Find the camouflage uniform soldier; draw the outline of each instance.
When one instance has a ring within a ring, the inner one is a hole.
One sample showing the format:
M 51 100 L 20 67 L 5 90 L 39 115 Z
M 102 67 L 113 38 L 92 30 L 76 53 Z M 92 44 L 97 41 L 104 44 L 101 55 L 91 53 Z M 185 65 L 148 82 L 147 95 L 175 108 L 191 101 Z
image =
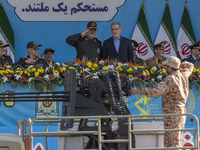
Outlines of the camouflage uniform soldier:
M 147 65 L 156 66 L 160 64 L 165 60 L 167 59 L 164 57 L 164 52 L 165 46 L 164 48 L 165 42 L 166 41 L 163 41 L 153 46 L 154 54 L 154 56 L 153 57 L 146 60 L 146 63 Z
M 131 90 L 131 94 L 140 94 L 145 95 L 148 97 L 155 97 L 162 96 L 162 110 L 163 114 L 182 114 L 186 113 L 186 109 L 185 106 L 186 102 L 189 92 L 189 79 L 188 79 L 193 70 L 194 65 L 192 63 L 186 62 L 180 63 L 180 61 L 177 57 L 171 56 L 170 56 L 163 63 L 168 74 L 166 78 L 166 79 L 161 82 L 156 86 L 153 88 L 147 88 L 144 90 L 136 90 L 136 88 L 132 88 Z M 170 131 L 166 132 L 165 131 L 164 139 L 164 143 L 165 147 L 181 147 L 182 145 L 182 132 L 180 131 L 174 131 L 168 132 Z M 167 129 L 183 129 L 186 121 L 186 116 L 170 116 L 168 117 L 164 117 L 164 128 Z M 180 66 L 184 70 L 179 70 Z
M 33 41 L 28 43 L 27 44 L 27 48 L 29 55 L 27 56 L 21 57 L 19 61 L 14 64 L 15 69 L 17 67 L 22 67 L 27 68 L 32 65 L 35 67 L 44 67 L 46 63 L 45 62 L 44 58 L 36 56 L 38 55 L 38 47 L 42 46 L 43 45 L 38 45 L 34 42 Z
M 9 55 L 4 54 L 5 52 L 5 47 L 6 47 L 10 46 L 8 44 L 4 44 L 1 40 L 0 42 L 0 69 L 5 69 L 6 66 L 12 66 L 13 64 L 12 60 Z

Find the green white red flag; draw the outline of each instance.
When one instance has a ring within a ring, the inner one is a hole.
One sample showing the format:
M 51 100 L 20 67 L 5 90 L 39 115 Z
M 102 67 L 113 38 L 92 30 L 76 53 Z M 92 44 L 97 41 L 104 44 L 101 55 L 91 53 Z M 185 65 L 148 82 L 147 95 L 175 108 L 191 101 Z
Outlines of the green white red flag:
M 187 47 L 192 44 L 196 43 L 196 40 L 192 25 L 191 21 L 187 7 L 187 4 L 185 4 L 185 6 L 181 22 L 181 26 L 180 26 L 178 35 L 177 40 L 177 46 L 181 59 L 183 59 L 187 57 L 191 56 L 191 49 Z
M 177 49 L 175 37 L 174 32 L 173 25 L 172 23 L 170 11 L 168 1 L 167 3 L 164 14 L 161 25 L 160 26 L 155 42 L 155 44 L 157 44 L 161 42 L 162 41 L 166 41 L 165 47 L 165 51 L 164 56 L 167 57 L 172 56 L 176 56 Z
M 5 11 L 3 7 L 3 5 L 1 2 L 0 7 L 0 40 L 4 42 L 4 44 L 9 44 L 10 46 L 5 48 L 6 50 L 5 54 L 9 55 L 11 58 L 14 64 L 15 60 L 14 53 L 14 33 L 12 29 L 11 25 Z
M 138 47 L 136 51 L 137 58 L 138 57 L 142 59 L 145 60 L 149 58 L 153 57 L 154 53 L 153 55 L 152 46 L 152 42 L 148 26 L 146 19 L 144 7 L 144 4 L 142 4 L 139 15 L 137 23 L 132 36 L 132 40 L 133 40 L 137 41 L 138 45 Z

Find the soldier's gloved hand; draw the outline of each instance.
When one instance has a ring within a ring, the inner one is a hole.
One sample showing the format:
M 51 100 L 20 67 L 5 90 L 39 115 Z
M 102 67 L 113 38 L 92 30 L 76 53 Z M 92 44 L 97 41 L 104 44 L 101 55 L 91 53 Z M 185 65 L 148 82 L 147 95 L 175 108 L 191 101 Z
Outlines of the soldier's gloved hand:
M 37 61 L 30 58 L 28 58 L 28 59 L 24 61 L 28 64 L 33 64 Z

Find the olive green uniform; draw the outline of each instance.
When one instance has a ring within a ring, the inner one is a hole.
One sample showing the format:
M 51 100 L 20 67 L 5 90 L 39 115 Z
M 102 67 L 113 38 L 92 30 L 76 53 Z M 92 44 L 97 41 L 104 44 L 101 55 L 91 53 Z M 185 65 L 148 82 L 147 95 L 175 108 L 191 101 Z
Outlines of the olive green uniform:
M 155 56 L 152 57 L 146 60 L 146 64 L 149 66 L 156 66 L 160 64 L 167 59 L 164 57 L 162 57 L 159 59 Z
M 142 66 L 144 65 L 144 60 L 140 58 L 136 57 L 134 59 L 134 64 L 138 64 Z
M 5 69 L 6 66 L 12 66 L 13 64 L 11 57 L 9 55 L 3 54 L 0 58 L 0 69 Z
M 39 67 L 37 66 L 42 67 L 46 67 L 46 63 L 44 59 L 44 58 L 36 56 L 36 60 L 35 58 L 36 62 L 33 64 L 29 64 L 25 62 L 28 58 L 30 58 L 29 54 L 27 57 L 21 57 L 19 61 L 14 64 L 15 69 L 16 67 L 20 67 L 27 68 L 32 65 L 35 67 Z
M 75 34 L 70 36 L 66 38 L 66 42 L 70 45 L 75 47 L 77 52 L 77 58 L 81 60 L 82 60 L 83 56 L 85 56 L 87 60 L 95 61 L 95 60 L 97 57 L 100 61 L 100 57 L 102 48 L 101 42 L 100 40 L 96 38 L 92 39 L 89 39 L 85 36 L 81 36 L 81 33 L 77 33 L 79 34 Z

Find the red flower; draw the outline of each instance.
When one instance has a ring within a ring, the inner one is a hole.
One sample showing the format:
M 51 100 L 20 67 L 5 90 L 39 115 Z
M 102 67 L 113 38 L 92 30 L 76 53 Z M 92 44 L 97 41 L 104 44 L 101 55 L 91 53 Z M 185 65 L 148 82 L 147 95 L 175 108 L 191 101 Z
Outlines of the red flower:
M 127 75 L 128 74 L 122 73 L 120 73 L 120 77 L 126 77 Z
M 38 82 L 42 82 L 43 79 L 40 77 L 35 77 L 35 78 Z
M 10 78 L 14 76 L 11 74 L 7 74 L 9 75 L 5 75 L 5 77 L 10 77 Z
M 152 76 L 148 75 L 144 77 L 144 80 L 150 80 L 152 78 L 150 77 Z
M 64 72 L 62 74 L 65 78 L 66 73 Z
M 193 74 L 190 76 L 195 79 L 197 78 L 197 76 Z
M 141 76 L 142 78 L 142 73 L 136 73 L 134 77 L 140 78 Z
M 20 81 L 20 83 L 26 83 L 27 82 L 27 78 L 25 77 L 23 77 Z
M 52 74 L 49 74 L 49 78 L 51 78 L 56 77 Z

